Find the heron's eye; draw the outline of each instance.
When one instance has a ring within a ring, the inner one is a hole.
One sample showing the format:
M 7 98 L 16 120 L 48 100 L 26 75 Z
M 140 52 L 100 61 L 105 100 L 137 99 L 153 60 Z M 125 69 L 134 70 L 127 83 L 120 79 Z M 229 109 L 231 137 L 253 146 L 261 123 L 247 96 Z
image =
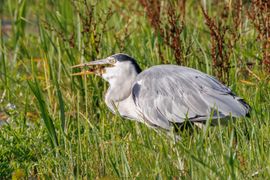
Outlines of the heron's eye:
M 115 64 L 116 62 L 117 61 L 113 58 L 108 61 L 112 64 Z

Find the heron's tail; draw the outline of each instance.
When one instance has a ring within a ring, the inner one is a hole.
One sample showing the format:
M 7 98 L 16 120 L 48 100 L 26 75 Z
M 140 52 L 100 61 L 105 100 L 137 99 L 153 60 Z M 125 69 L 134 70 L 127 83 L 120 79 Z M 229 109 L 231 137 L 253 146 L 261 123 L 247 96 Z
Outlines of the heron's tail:
M 250 105 L 244 101 L 244 99 L 239 98 L 238 101 L 242 106 L 244 106 L 246 114 L 245 112 L 245 116 L 250 117 L 250 112 L 252 109 Z

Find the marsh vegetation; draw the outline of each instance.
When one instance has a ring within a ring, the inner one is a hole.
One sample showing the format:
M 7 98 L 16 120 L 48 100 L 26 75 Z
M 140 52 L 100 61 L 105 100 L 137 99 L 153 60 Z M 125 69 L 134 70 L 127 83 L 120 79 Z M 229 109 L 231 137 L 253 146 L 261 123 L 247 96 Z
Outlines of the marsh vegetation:
M 215 0 L 204 1 L 186 0 L 171 1 L 147 0 L 94 1 L 82 0 L 42 0 L 38 1 L 30 0 L 0 0 L 0 175 L 0 179 L 20 178 L 63 179 L 116 179 L 120 178 L 133 179 L 137 178 L 146 179 L 248 179 L 254 177 L 267 180 L 270 176 L 270 81 L 270 3 L 266 0 L 219 1 Z M 252 108 L 249 118 L 240 118 L 230 121 L 228 126 L 207 127 L 202 130 L 186 131 L 178 132 L 182 139 L 176 143 L 165 135 L 161 135 L 142 124 L 127 120 L 112 114 L 105 105 L 103 97 L 108 85 L 98 77 L 92 76 L 73 77 L 70 66 L 108 56 L 119 52 L 127 53 L 136 58 L 143 69 L 159 64 L 176 64 L 191 67 L 215 76 L 248 102 Z

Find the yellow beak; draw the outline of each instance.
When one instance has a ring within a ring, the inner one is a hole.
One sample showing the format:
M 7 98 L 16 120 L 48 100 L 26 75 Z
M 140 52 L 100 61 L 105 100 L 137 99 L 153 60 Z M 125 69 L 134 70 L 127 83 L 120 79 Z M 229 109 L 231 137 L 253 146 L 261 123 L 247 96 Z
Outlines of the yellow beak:
M 70 75 L 75 76 L 83 75 L 96 74 L 94 72 L 88 71 L 82 71 L 77 73 L 73 73 Z
M 95 74 L 95 72 L 93 68 L 88 68 L 90 69 L 86 70 L 85 69 L 80 72 L 74 73 L 72 73 L 72 76 L 86 75 L 91 74 Z M 77 68 L 82 68 L 80 69 L 87 67 L 88 67 L 92 66 L 87 63 L 84 63 L 82 64 L 75 65 L 71 67 L 72 69 Z
M 85 75 L 92 74 L 96 74 L 100 75 L 103 71 L 105 66 L 103 66 L 109 63 L 107 59 L 101 59 L 103 60 L 92 61 L 88 63 L 84 63 L 72 66 L 71 68 L 73 69 L 74 68 L 89 68 L 86 70 L 84 70 L 80 72 L 74 73 L 71 75 L 74 76 Z

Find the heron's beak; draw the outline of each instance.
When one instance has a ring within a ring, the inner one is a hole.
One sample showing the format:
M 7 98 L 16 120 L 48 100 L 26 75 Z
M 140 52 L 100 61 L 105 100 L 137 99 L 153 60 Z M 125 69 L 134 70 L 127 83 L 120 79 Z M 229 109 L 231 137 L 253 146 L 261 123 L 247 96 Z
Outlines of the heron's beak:
M 105 67 L 110 64 L 108 59 L 100 59 L 102 60 L 98 60 L 87 63 L 84 63 L 72 66 L 71 68 L 80 68 L 85 69 L 82 71 L 77 73 L 73 73 L 72 76 L 85 75 L 91 74 L 102 75 L 104 72 L 105 74 Z

